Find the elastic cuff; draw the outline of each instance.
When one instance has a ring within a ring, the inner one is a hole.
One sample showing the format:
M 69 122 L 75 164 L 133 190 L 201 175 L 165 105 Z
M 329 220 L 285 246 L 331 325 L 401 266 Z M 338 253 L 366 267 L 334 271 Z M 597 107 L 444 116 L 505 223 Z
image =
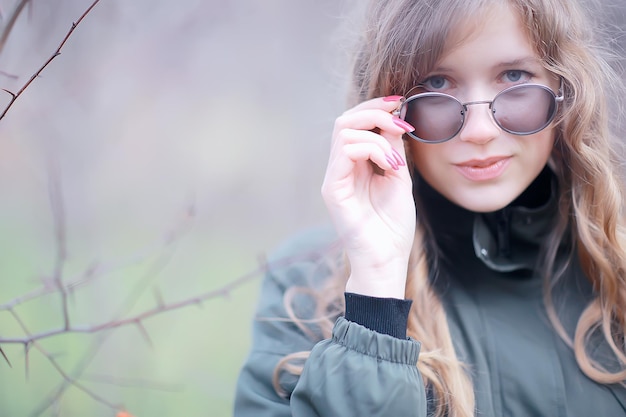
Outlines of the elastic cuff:
M 415 366 L 418 360 L 421 346 L 419 342 L 409 339 L 403 340 L 373 331 L 357 323 L 349 321 L 343 317 L 339 317 L 336 322 L 333 331 L 332 342 L 336 343 L 349 349 L 378 359 L 379 360 Z
M 345 318 L 350 321 L 361 325 L 376 332 L 389 335 L 401 339 L 406 339 L 406 332 L 409 312 L 412 304 L 412 300 L 407 300 L 391 298 L 383 298 L 371 297 L 359 294 L 351 293 L 345 293 L 345 306 L 346 304 Z

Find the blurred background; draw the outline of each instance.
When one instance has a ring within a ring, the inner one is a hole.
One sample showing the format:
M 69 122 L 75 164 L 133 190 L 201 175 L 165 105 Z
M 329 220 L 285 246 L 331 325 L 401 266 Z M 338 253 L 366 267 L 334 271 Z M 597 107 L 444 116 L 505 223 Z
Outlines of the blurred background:
M 255 272 L 264 256 L 293 233 L 328 221 L 319 195 L 333 121 L 344 110 L 347 22 L 358 0 L 324 0 L 297 2 L 292 0 L 238 1 L 196 0 L 102 0 L 75 31 L 61 51 L 0 121 L 0 339 L 22 338 L 63 327 L 62 295 L 54 289 L 53 277 L 80 284 L 67 296 L 71 325 L 91 326 L 139 314 L 153 308 L 208 294 L 206 302 L 152 316 L 139 326 L 131 325 L 95 334 L 62 334 L 33 345 L 1 344 L 12 366 L 0 359 L 0 417 L 53 416 L 113 416 L 113 409 L 81 390 L 81 385 L 111 404 L 122 404 L 136 417 L 171 416 L 231 416 L 236 377 L 250 347 L 250 326 L 262 275 Z M 16 92 L 49 57 L 92 0 L 33 1 L 18 21 L 0 57 L 0 87 Z M 624 5 L 607 13 L 616 28 L 624 28 Z M 17 0 L 0 0 L 0 10 L 5 23 Z M 246 275 L 252 278 L 226 292 L 227 285 Z M 22 298 L 42 289 L 52 289 L 48 295 Z M 66 386 L 63 378 L 78 378 L 80 386 Z M 10 95 L 0 96 L 2 108 Z M 624 45 L 623 36 L 614 43 Z
M 319 195 L 333 120 L 344 108 L 343 24 L 354 1 L 320 0 L 316 2 L 184 0 L 102 0 L 75 30 L 59 55 L 27 89 L 0 123 L 0 339 L 27 337 L 17 317 L 31 334 L 62 328 L 63 312 L 59 291 L 24 302 L 19 298 L 51 284 L 56 272 L 67 282 L 79 282 L 68 301 L 71 325 L 94 325 L 150 310 L 163 300 L 164 305 L 219 289 L 257 268 L 265 253 L 297 231 L 327 221 Z M 37 344 L 68 374 L 112 404 L 123 404 L 134 416 L 231 416 L 236 376 L 250 346 L 250 325 L 262 274 L 258 274 L 226 295 L 218 294 L 201 304 L 153 316 L 140 326 L 128 326 L 99 334 L 61 334 Z M 36 347 L 1 344 L 13 367 L 0 360 L 0 416 L 111 416 L 116 413 L 76 387 L 63 388 L 63 376 Z M 33 1 L 19 19 L 0 57 L 0 87 L 16 92 L 48 58 L 92 0 Z M 0 1 L 0 8 L 5 22 L 18 1 Z M 3 108 L 10 96 L 0 96 Z

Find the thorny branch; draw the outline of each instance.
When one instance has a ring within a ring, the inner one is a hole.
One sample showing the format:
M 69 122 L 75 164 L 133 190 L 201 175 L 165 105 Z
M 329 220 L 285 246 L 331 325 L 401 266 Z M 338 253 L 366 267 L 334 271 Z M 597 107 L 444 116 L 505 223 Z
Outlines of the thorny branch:
M 55 236 L 56 256 L 53 276 L 44 280 L 42 287 L 26 295 L 14 299 L 0 306 L 0 311 L 8 312 L 26 336 L 20 338 L 0 337 L 0 345 L 15 344 L 22 344 L 24 349 L 26 373 L 28 376 L 30 352 L 32 348 L 39 352 L 61 376 L 63 382 L 55 391 L 32 415 L 37 416 L 58 403 L 66 389 L 71 386 L 83 392 L 96 401 L 117 411 L 123 410 L 120 405 L 114 404 L 81 383 L 78 377 L 87 366 L 97 351 L 97 348 L 81 362 L 80 372 L 68 373 L 58 362 L 51 353 L 47 352 L 39 342 L 51 336 L 75 332 L 70 324 L 69 305 L 68 295 L 78 287 L 94 281 L 110 272 L 130 264 L 129 262 L 118 263 L 113 267 L 96 269 L 88 268 L 82 276 L 67 283 L 63 281 L 64 266 L 67 261 L 66 252 L 66 224 L 60 175 L 54 163 L 50 173 L 49 198 L 51 204 Z M 60 294 L 60 305 L 63 318 L 61 328 L 39 334 L 33 334 L 15 309 L 29 300 L 30 301 L 54 293 Z M 172 253 L 165 249 L 173 247 L 180 237 L 187 229 L 195 211 L 190 207 L 187 211 L 182 223 L 167 235 L 164 241 L 156 249 L 160 254 L 148 270 L 144 284 L 128 297 L 126 310 L 121 310 L 117 316 L 121 317 L 128 310 L 150 282 L 167 263 Z M 131 257 L 132 263 L 136 263 L 156 251 L 152 249 L 139 257 Z M 93 346 L 100 347 L 106 335 L 105 333 Z M 94 329 L 91 333 L 102 332 L 108 328 L 102 325 L 100 329 Z M 10 364 L 7 355 L 2 351 L 3 358 Z
M 39 416 L 48 409 L 57 405 L 67 389 L 71 387 L 76 387 L 83 373 L 103 345 L 105 341 L 111 334 L 110 332 L 97 332 L 99 337 L 93 341 L 89 350 L 79 362 L 74 371 L 70 373 L 64 373 L 62 382 L 35 410 L 30 416 L 36 417 Z M 173 254 L 172 253 L 162 253 L 152 264 L 138 284 L 130 293 L 127 297 L 126 301 L 118 313 L 113 317 L 121 317 L 128 310 L 132 307 L 139 296 L 165 266 Z M 117 406 L 105 400 L 100 401 L 92 395 L 93 392 L 87 389 L 81 384 L 79 384 L 81 390 L 89 395 L 94 399 L 107 406 L 116 410 L 121 410 L 125 407 L 118 405 Z M 177 241 L 171 237 L 167 239 L 166 244 L 170 246 Z M 187 219 L 192 218 L 193 212 L 189 209 Z
M 11 95 L 11 100 L 0 115 L 0 121 L 4 118 L 9 110 L 20 96 L 54 59 L 61 54 L 61 50 L 78 26 L 100 1 L 101 0 L 95 0 L 73 24 L 61 42 L 56 50 L 16 93 L 3 88 L 2 90 Z M 20 0 L 15 12 L 10 16 L 12 17 L 0 36 L 0 51 L 1 51 L 11 30 L 24 7 L 31 0 Z
M 50 176 L 50 201 L 54 208 L 53 214 L 57 260 L 55 269 L 59 274 L 45 280 L 40 288 L 24 296 L 19 297 L 0 305 L 0 311 L 8 312 L 21 329 L 24 335 L 20 337 L 0 337 L 0 345 L 20 344 L 24 347 L 26 370 L 27 375 L 30 353 L 33 348 L 46 359 L 61 377 L 62 381 L 41 403 L 32 413 L 31 417 L 37 417 L 53 407 L 57 407 L 67 389 L 73 387 L 84 393 L 93 400 L 115 411 L 123 411 L 123 405 L 116 404 L 98 394 L 81 382 L 82 375 L 106 340 L 112 334 L 111 330 L 129 326 L 136 326 L 149 343 L 149 335 L 144 326 L 146 321 L 160 315 L 190 306 L 199 305 L 211 299 L 227 297 L 237 288 L 257 278 L 273 268 L 278 268 L 303 259 L 321 258 L 325 253 L 312 253 L 275 260 L 270 264 L 262 258 L 257 268 L 218 288 L 182 300 L 171 302 L 165 301 L 158 290 L 154 291 L 155 306 L 135 315 L 127 315 L 139 298 L 152 283 L 154 279 L 167 264 L 173 255 L 175 244 L 187 228 L 195 213 L 193 207 L 188 208 L 182 222 L 170 232 L 160 246 L 160 254 L 154 259 L 144 275 L 130 292 L 113 318 L 96 325 L 86 326 L 77 325 L 70 321 L 68 294 L 80 286 L 84 286 L 129 263 L 119 263 L 107 268 L 88 268 L 85 273 L 67 282 L 62 281 L 63 265 L 67 260 L 65 254 L 66 230 L 59 172 L 54 171 Z M 32 333 L 27 325 L 17 312 L 16 308 L 29 301 L 54 293 L 61 294 L 62 325 L 58 328 L 36 333 Z M 70 373 L 55 358 L 53 354 L 44 349 L 40 342 L 53 336 L 71 333 L 84 333 L 97 335 L 89 350 Z M 147 258 L 146 254 L 154 254 L 153 248 L 140 257 L 131 258 L 133 264 Z
M 62 281 L 63 271 L 66 259 L 66 248 L 67 244 L 66 237 L 66 221 L 64 203 L 62 192 L 59 169 L 54 158 L 51 158 L 52 166 L 50 167 L 49 184 L 49 197 L 53 218 L 55 219 L 54 226 L 55 226 L 56 248 L 55 267 L 54 265 L 52 280 L 61 297 L 61 304 L 63 307 L 63 328 L 68 330 L 70 326 L 68 308 L 68 292 L 65 288 Z
M 174 311 L 186 307 L 196 305 L 200 305 L 208 300 L 221 297 L 226 297 L 234 290 L 244 284 L 252 280 L 268 270 L 268 266 L 264 264 L 258 268 L 248 273 L 243 275 L 218 289 L 213 290 L 182 300 L 165 304 L 157 300 L 156 306 L 136 315 L 114 320 L 107 321 L 96 325 L 86 326 L 75 325 L 66 327 L 64 326 L 34 334 L 28 334 L 23 337 L 16 337 L 12 338 L 0 337 L 0 344 L 21 344 L 26 347 L 34 342 L 42 340 L 65 333 L 74 333 L 91 334 L 122 327 L 132 325 L 138 326 L 143 333 L 146 329 L 143 326 L 144 321 L 151 318 L 164 313 Z M 67 307 L 67 299 L 63 298 L 63 310 L 66 311 Z M 8 310 L 15 315 L 13 308 Z
M 19 343 L 23 345 L 25 354 L 25 371 L 28 376 L 30 351 L 34 347 L 50 364 L 62 378 L 63 382 L 52 396 L 37 409 L 34 415 L 39 415 L 52 407 L 58 412 L 61 397 L 69 386 L 75 387 L 96 401 L 109 407 L 123 414 L 123 407 L 112 403 L 84 385 L 75 377 L 71 376 L 57 361 L 52 354 L 46 351 L 38 341 L 54 335 L 74 332 L 70 320 L 68 297 L 75 289 L 92 281 L 107 272 L 107 268 L 93 266 L 89 268 L 77 279 L 72 280 L 67 285 L 63 280 L 67 257 L 66 218 L 60 178 L 57 165 L 53 164 L 50 169 L 49 198 L 52 213 L 56 246 L 55 263 L 51 278 L 44 281 L 41 288 L 14 299 L 0 306 L 0 311 L 8 312 L 25 335 L 16 342 L 16 338 L 0 338 L 0 355 L 11 367 L 11 362 L 1 346 L 6 344 Z M 33 335 L 24 321 L 14 309 L 26 302 L 53 293 L 59 293 L 63 320 L 61 328 L 54 331 Z M 77 27 L 101 0 L 95 0 L 71 26 L 55 51 L 24 84 L 16 93 L 3 88 L 12 98 L 0 115 L 1 121 L 15 102 L 54 59 L 61 54 L 62 49 Z M 19 0 L 0 32 L 0 53 L 3 49 L 19 17 L 31 0 Z M 86 355 L 74 374 L 80 376 L 98 350 L 94 347 L 90 355 Z M 107 329 L 107 325 L 92 329 L 92 334 Z M 174 242 L 176 236 L 170 236 L 166 244 Z M 143 329 L 142 322 L 135 320 L 139 328 Z M 145 337 L 149 337 L 144 329 Z
M 166 303 L 159 292 L 155 293 L 155 307 L 131 316 L 124 316 L 123 313 L 131 308 L 134 302 L 150 283 L 167 262 L 172 254 L 164 254 L 156 260 L 140 282 L 127 298 L 126 305 L 120 309 L 119 317 L 94 326 L 82 326 L 74 325 L 32 334 L 26 325 L 14 309 L 20 302 L 13 300 L 4 305 L 4 310 L 10 312 L 26 336 L 12 338 L 0 337 L 0 344 L 20 344 L 24 346 L 27 365 L 30 349 L 34 347 L 52 366 L 59 373 L 63 381 L 42 403 L 30 416 L 39 416 L 48 409 L 58 404 L 65 391 L 70 387 L 76 388 L 98 402 L 116 411 L 120 411 L 124 409 L 123 405 L 115 404 L 88 388 L 80 382 L 81 376 L 106 339 L 111 334 L 109 330 L 115 329 L 127 326 L 137 326 L 143 336 L 149 340 L 149 336 L 144 326 L 144 322 L 159 315 L 186 307 L 201 304 L 212 299 L 227 297 L 236 289 L 244 284 L 253 280 L 274 268 L 279 268 L 302 259 L 310 259 L 322 257 L 325 253 L 319 252 L 279 259 L 271 263 L 261 260 L 257 268 L 218 288 L 182 300 Z M 53 355 L 45 350 L 39 342 L 53 336 L 67 333 L 85 333 L 98 334 L 99 338 L 92 344 L 91 349 L 83 358 L 73 372 L 66 371 L 55 359 Z M 67 311 L 67 298 L 62 298 L 64 304 L 63 311 Z M 63 291 L 69 291 L 71 284 L 66 284 Z M 38 294 L 47 294 L 47 291 L 42 291 Z M 60 244 L 58 234 L 56 244 Z M 169 244 L 173 243 L 175 239 L 170 239 Z
M 67 277 L 67 228 L 62 186 L 58 165 L 52 164 L 50 168 L 49 197 L 54 226 L 55 256 L 51 275 L 43 280 L 39 288 L 0 304 L 0 312 L 9 313 L 24 335 L 15 337 L 0 335 L 0 355 L 10 367 L 11 362 L 2 347 L 11 344 L 23 345 L 26 371 L 29 375 L 30 354 L 33 349 L 43 356 L 63 380 L 35 409 L 30 416 L 37 417 L 50 410 L 59 415 L 61 399 L 70 386 L 82 392 L 93 400 L 123 415 L 127 415 L 122 404 L 116 404 L 83 384 L 88 378 L 84 376 L 85 371 L 113 330 L 134 325 L 150 345 L 150 336 L 145 326 L 146 321 L 160 315 L 191 306 L 200 305 L 212 299 L 226 297 L 237 288 L 257 278 L 271 268 L 282 266 L 299 260 L 295 257 L 278 260 L 270 265 L 262 260 L 256 269 L 218 288 L 182 300 L 166 302 L 158 290 L 154 290 L 155 306 L 135 315 L 128 315 L 133 306 L 171 259 L 175 244 L 194 214 L 193 208 L 189 209 L 182 225 L 178 226 L 163 242 L 135 256 L 117 263 L 94 262 L 77 276 Z M 110 319 L 94 325 L 78 325 L 70 313 L 70 297 L 77 291 L 119 269 L 144 262 L 150 258 L 154 258 L 146 273 L 128 295 L 116 314 Z M 31 301 L 55 294 L 59 295 L 62 320 L 59 327 L 33 333 L 16 309 Z M 54 355 L 43 347 L 41 342 L 51 337 L 71 333 L 91 334 L 96 336 L 89 349 L 77 363 L 71 372 L 56 360 Z M 16 92 L 3 89 L 12 99 L 0 114 L 1 121 L 14 103 L 55 58 L 60 55 L 62 49 L 77 27 L 101 0 L 95 0 L 71 26 L 55 51 Z M 32 0 L 20 0 L 0 32 L 0 52 L 2 51 L 17 20 Z M 159 389 L 155 384 L 140 382 L 142 386 Z M 324 255 L 320 253 L 303 255 L 308 259 Z M 120 380 L 108 378 L 109 383 L 120 384 Z
M 28 353 L 30 346 L 34 346 L 49 362 L 65 381 L 71 382 L 72 385 L 86 394 L 96 401 L 106 405 L 115 410 L 122 410 L 121 406 L 113 404 L 108 401 L 103 397 L 82 385 L 80 382 L 73 379 L 68 375 L 51 354 L 46 351 L 35 339 L 25 344 L 25 350 L 27 354 L 26 362 L 28 365 Z M 29 333 L 28 329 L 25 324 L 17 314 L 13 310 L 11 313 L 18 324 L 25 333 Z
M 16 22 L 24 9 L 32 0 L 20 0 L 11 14 L 10 14 L 6 24 L 0 33 L 0 53 L 3 51 L 9 36 L 13 29 Z

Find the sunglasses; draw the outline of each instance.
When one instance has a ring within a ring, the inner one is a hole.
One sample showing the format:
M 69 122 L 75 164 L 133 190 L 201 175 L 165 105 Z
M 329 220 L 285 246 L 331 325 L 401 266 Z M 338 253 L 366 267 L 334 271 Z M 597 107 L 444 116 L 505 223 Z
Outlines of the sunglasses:
M 544 129 L 550 124 L 557 114 L 558 103 L 563 101 L 562 86 L 559 90 L 558 96 L 547 86 L 527 83 L 513 86 L 499 92 L 492 101 L 476 101 L 463 103 L 456 98 L 448 94 L 433 92 L 426 92 L 408 97 L 394 114 L 412 125 L 415 129 L 409 136 L 421 142 L 430 143 L 439 143 L 447 141 L 456 136 L 462 129 L 466 119 L 466 114 L 470 105 L 483 104 L 488 104 L 493 120 L 502 130 L 515 135 L 528 135 L 536 133 Z

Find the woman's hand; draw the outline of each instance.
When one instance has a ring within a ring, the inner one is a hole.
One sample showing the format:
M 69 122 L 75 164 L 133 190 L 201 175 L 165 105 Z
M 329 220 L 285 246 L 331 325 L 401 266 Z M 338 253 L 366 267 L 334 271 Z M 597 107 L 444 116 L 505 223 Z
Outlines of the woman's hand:
M 347 111 L 335 121 L 329 161 L 322 189 L 322 194 L 332 220 L 345 246 L 350 264 L 351 273 L 345 291 L 377 297 L 404 298 L 408 261 L 414 237 L 416 218 L 412 189 L 412 181 L 407 168 L 402 135 L 414 128 L 390 113 L 398 107 L 400 97 L 393 96 L 366 101 Z

